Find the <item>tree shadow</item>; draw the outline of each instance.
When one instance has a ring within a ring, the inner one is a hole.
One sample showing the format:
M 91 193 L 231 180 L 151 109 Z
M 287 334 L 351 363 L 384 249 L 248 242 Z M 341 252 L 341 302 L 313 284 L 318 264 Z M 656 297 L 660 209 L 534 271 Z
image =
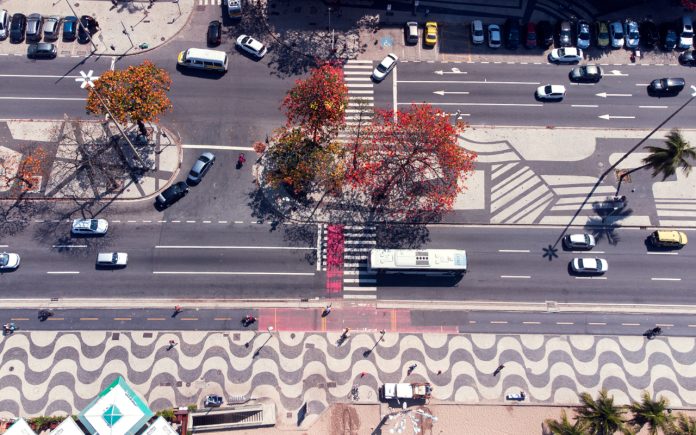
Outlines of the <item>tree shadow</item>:
M 627 207 L 627 203 L 625 200 L 615 201 L 611 198 L 604 201 L 592 203 L 592 207 L 597 216 L 590 217 L 584 226 L 588 232 L 592 233 L 597 241 L 604 239 L 610 244 L 614 246 L 618 244 L 621 240 L 620 236 L 617 233 L 617 229 L 621 226 L 620 222 L 633 214 L 633 210 Z

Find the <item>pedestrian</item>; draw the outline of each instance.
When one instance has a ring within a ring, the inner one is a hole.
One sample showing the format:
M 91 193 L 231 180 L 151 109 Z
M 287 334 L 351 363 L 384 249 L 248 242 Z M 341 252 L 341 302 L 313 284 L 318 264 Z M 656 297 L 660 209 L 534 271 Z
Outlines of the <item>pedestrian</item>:
M 117 6 L 117 0 L 111 0 L 112 5 L 115 7 Z
M 169 340 L 169 349 L 170 349 L 174 348 L 177 344 L 178 343 L 174 340 L 173 339 Z
M 327 316 L 331 313 L 332 305 L 331 303 L 325 307 L 322 313 L 322 317 L 326 317 Z
M 437 375 L 441 375 L 442 371 L 443 370 L 438 370 Z
M 368 374 L 364 371 L 363 370 L 360 374 L 361 379 L 362 378 Z
M 346 338 L 349 336 L 350 328 L 344 328 L 343 333 L 342 331 L 341 337 L 345 339 Z
M 407 374 L 409 375 L 414 371 L 417 366 L 415 363 L 408 367 Z

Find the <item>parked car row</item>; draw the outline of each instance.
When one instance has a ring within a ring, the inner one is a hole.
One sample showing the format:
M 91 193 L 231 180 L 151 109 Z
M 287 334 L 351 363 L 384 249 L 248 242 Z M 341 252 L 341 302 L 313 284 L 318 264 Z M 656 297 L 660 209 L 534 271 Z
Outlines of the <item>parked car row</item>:
M 190 187 L 198 185 L 206 174 L 211 169 L 215 162 L 215 155 L 210 152 L 203 152 L 193 165 L 188 175 L 186 182 L 182 181 L 173 184 L 161 192 L 155 199 L 155 208 L 160 211 L 164 210 L 188 194 Z

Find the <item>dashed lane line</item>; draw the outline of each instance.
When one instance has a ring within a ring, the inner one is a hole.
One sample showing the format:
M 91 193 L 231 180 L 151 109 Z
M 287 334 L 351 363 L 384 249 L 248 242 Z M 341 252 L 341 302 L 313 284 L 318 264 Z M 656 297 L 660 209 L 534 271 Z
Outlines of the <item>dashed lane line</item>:
M 680 281 L 682 280 L 681 278 L 677 278 L 659 277 L 651 277 L 651 281 Z
M 499 249 L 498 252 L 503 253 L 530 253 L 530 250 L 524 250 L 506 249 Z
M 530 279 L 531 277 L 532 276 L 512 275 L 501 275 L 500 278 L 509 279 Z

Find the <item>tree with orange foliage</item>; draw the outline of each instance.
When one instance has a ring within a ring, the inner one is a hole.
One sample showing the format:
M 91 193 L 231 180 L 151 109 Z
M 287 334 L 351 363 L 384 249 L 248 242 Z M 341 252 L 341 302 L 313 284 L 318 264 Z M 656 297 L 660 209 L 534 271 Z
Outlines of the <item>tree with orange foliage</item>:
M 395 121 L 394 113 L 389 110 L 376 110 L 373 122 L 364 128 L 359 138 L 348 150 L 351 154 L 346 180 L 356 188 L 363 190 L 369 200 L 369 205 L 374 215 L 386 220 L 407 220 L 422 222 L 436 218 L 446 211 L 451 210 L 457 195 L 464 190 L 463 181 L 473 172 L 476 154 L 460 147 L 456 139 L 462 127 L 452 125 L 448 117 L 428 104 L 420 105 L 413 104 L 408 111 L 399 110 Z
M 339 66 L 329 63 L 325 63 L 312 70 L 309 78 L 297 80 L 294 87 L 287 94 L 281 106 L 285 110 L 288 128 L 300 127 L 314 143 L 323 144 L 334 138 L 341 127 L 345 126 L 345 111 L 348 100 L 348 90 L 343 80 L 343 71 Z
M 132 122 L 138 124 L 141 134 L 148 135 L 143 122 L 158 121 L 159 115 L 172 107 L 171 103 L 167 95 L 171 84 L 171 79 L 166 70 L 158 67 L 150 61 L 145 61 L 140 65 L 130 66 L 124 70 L 110 70 L 105 72 L 94 83 L 94 87 L 90 87 L 86 106 L 86 110 L 90 113 L 102 115 L 110 112 L 117 122 L 123 123 Z M 108 105 L 108 112 L 102 101 Z
M 0 158 L 0 185 L 12 188 L 17 189 L 21 192 L 26 192 L 32 190 L 36 187 L 37 178 L 42 174 L 42 168 L 46 161 L 47 153 L 41 147 L 37 147 L 30 153 L 26 155 L 21 155 L 4 159 Z

